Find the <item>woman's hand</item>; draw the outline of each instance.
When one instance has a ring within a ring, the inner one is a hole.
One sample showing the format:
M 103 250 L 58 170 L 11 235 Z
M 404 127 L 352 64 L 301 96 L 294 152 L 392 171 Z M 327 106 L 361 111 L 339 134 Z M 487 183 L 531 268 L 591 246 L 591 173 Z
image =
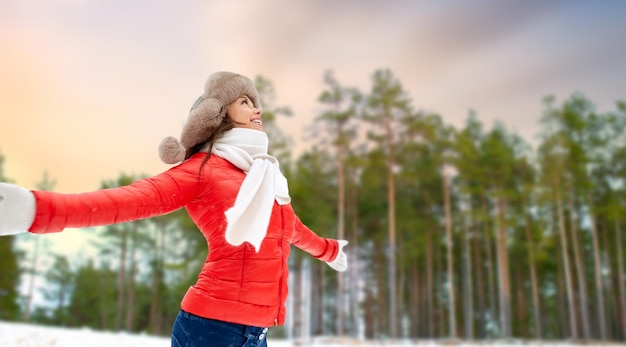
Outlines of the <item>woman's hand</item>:
M 346 253 L 343 252 L 343 247 L 345 247 L 348 243 L 348 241 L 344 240 L 338 240 L 338 244 L 339 250 L 337 257 L 332 261 L 326 263 L 330 266 L 330 267 L 337 271 L 342 272 L 346 271 L 347 267 L 347 257 Z
M 30 191 L 22 187 L 11 184 L 0 182 L 0 236 L 17 234 L 27 232 L 34 220 L 36 205 L 34 194 Z

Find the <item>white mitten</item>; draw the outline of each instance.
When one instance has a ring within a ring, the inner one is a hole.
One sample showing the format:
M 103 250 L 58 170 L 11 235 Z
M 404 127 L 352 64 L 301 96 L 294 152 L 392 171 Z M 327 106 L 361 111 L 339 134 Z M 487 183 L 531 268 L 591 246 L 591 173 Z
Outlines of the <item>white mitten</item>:
M 328 265 L 332 268 L 337 271 L 342 272 L 346 271 L 347 267 L 347 257 L 346 253 L 343 252 L 343 247 L 347 245 L 349 241 L 343 240 L 338 240 L 338 242 L 339 252 L 337 256 L 333 261 L 327 262 Z
M 35 195 L 30 191 L 22 187 L 11 184 L 0 182 L 0 236 L 5 235 L 9 235 L 23 233 L 28 231 L 34 221 L 36 206 Z

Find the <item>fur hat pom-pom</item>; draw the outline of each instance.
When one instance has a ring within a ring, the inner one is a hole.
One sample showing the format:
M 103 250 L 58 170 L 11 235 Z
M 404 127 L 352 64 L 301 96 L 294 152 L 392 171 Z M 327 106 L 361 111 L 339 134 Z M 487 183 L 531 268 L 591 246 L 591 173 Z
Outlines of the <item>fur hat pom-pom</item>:
M 162 140 L 159 146 L 159 156 L 162 161 L 167 164 L 175 164 L 183 161 L 185 157 L 185 149 L 181 143 L 175 137 L 169 136 Z

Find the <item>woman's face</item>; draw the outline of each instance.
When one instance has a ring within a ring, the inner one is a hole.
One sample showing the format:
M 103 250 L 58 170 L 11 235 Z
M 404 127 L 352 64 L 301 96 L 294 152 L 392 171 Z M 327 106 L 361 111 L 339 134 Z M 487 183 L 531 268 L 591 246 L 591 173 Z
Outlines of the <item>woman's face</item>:
M 238 128 L 249 128 L 264 131 L 263 124 L 261 119 L 262 115 L 262 110 L 256 107 L 247 96 L 242 96 L 227 106 L 226 113 L 233 121 L 233 127 Z

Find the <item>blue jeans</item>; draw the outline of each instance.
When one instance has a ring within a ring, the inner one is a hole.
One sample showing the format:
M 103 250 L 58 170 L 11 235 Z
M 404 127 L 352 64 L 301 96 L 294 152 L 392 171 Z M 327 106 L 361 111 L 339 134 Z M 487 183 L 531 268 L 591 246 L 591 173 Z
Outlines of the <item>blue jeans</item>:
M 171 344 L 172 347 L 267 347 L 267 343 L 266 339 L 268 328 L 249 326 L 210 319 L 200 317 L 181 310 L 176 319 L 173 326 Z

